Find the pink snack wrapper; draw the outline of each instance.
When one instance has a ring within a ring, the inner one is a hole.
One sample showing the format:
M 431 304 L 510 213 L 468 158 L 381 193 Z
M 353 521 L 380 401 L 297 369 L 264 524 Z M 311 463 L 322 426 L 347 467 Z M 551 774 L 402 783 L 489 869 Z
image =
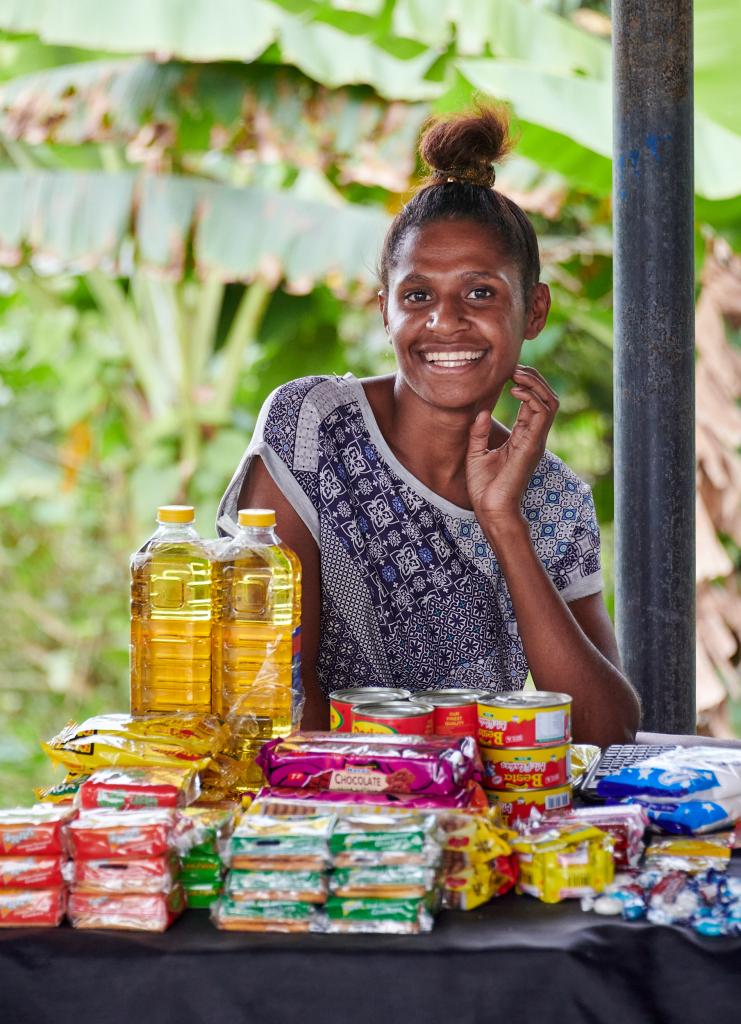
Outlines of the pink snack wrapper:
M 266 742 L 256 759 L 271 786 L 318 791 L 426 796 L 457 796 L 468 781 L 480 781 L 482 767 L 476 741 L 467 736 L 378 735 L 316 732 L 302 733 Z
M 437 795 L 396 794 L 390 793 L 371 793 L 265 787 L 258 792 L 256 799 L 263 801 L 275 800 L 284 802 L 299 801 L 308 805 L 354 804 L 358 805 L 392 807 L 407 809 L 488 808 L 488 802 L 484 791 L 478 783 L 472 780 L 453 794 Z

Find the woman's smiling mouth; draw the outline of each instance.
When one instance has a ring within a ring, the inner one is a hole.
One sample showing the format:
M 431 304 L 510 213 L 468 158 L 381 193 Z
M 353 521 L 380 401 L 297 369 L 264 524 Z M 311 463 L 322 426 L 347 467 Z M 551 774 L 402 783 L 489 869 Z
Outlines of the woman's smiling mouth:
M 460 351 L 430 351 L 422 353 L 424 359 L 429 366 L 445 369 L 454 369 L 467 368 L 477 362 L 485 355 L 485 351 L 458 350 Z

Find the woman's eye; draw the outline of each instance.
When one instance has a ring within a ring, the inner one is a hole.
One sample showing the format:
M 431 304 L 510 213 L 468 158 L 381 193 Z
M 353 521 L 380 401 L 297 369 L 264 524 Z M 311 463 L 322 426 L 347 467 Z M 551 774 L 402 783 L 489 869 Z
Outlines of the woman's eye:
M 425 301 L 429 297 L 429 293 L 423 290 L 417 290 L 410 292 L 406 293 L 404 297 L 406 301 L 417 302 Z
M 491 297 L 493 294 L 493 290 L 486 286 L 478 286 L 469 293 L 472 298 L 479 299 L 483 299 Z

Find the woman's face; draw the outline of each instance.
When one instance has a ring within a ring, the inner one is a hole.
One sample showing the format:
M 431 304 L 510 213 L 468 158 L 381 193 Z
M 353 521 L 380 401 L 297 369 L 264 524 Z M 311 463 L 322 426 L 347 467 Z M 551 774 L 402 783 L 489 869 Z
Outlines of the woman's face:
M 551 298 L 545 284 L 537 284 L 526 308 L 519 269 L 501 251 L 490 231 L 474 221 L 437 221 L 408 232 L 402 243 L 397 262 L 390 274 L 387 292 L 379 294 L 382 313 L 396 353 L 401 379 L 426 403 L 448 409 L 493 408 L 518 362 L 523 339 L 537 336 L 545 323 Z

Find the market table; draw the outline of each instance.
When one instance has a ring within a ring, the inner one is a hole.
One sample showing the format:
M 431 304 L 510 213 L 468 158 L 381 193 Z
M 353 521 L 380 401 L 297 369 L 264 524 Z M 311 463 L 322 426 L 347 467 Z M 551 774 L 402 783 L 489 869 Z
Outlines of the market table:
M 494 1022 L 546 1024 L 629 1024 L 715 1024 L 738 1019 L 741 991 L 741 938 L 703 938 L 686 929 L 603 917 L 581 911 L 577 900 L 549 906 L 529 897 L 509 894 L 475 911 L 441 913 L 432 934 L 416 936 L 260 935 L 216 931 L 204 911 L 188 911 L 166 934 L 76 931 L 67 925 L 57 929 L 0 930 L 0 1020 L 5 1024 L 176 1024 L 319 1022 L 331 1024 L 487 1024 Z M 741 875 L 741 857 L 737 851 L 732 862 L 734 874 Z
M 718 1024 L 738 1018 L 741 1001 L 741 938 L 703 938 L 684 928 L 623 921 L 582 912 L 577 900 L 550 906 L 512 892 L 473 912 L 443 912 L 430 935 L 408 936 L 248 934 L 215 930 L 204 911 L 188 911 L 167 933 L 76 931 L 66 924 L 58 929 L 0 929 L 0 1024 L 216 1024 L 294 1024 L 490 1024 L 496 1022 L 538 1024 Z M 641 734 L 642 742 L 698 742 L 699 738 Z M 731 872 L 741 878 L 741 851 L 734 852 Z

